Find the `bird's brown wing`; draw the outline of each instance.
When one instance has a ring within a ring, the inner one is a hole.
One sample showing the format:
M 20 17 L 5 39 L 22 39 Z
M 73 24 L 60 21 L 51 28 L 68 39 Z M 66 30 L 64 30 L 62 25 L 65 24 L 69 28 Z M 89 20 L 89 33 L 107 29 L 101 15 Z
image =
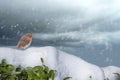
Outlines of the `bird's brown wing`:
M 24 47 L 28 44 L 29 44 L 30 40 L 30 39 L 24 36 L 19 40 L 17 47 L 17 48 Z

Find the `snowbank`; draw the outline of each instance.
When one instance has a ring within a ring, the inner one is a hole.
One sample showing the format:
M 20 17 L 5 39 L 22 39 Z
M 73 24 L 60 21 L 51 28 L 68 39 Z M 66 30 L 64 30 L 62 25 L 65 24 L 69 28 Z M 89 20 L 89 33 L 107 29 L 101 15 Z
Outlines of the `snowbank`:
M 30 66 L 41 65 L 40 58 L 42 57 L 44 59 L 45 63 L 45 65 L 47 65 L 51 68 L 56 69 L 57 71 L 56 79 L 54 80 L 63 80 L 64 77 L 68 77 L 68 76 L 72 77 L 72 80 L 104 80 L 104 74 L 105 72 L 105 76 L 111 78 L 110 80 L 115 80 L 115 79 L 110 77 L 112 76 L 107 74 L 114 72 L 115 69 L 115 72 L 119 71 L 120 73 L 120 69 L 112 67 L 112 70 L 111 67 L 109 71 L 109 68 L 103 68 L 103 70 L 99 67 L 95 65 L 89 63 L 83 60 L 82 59 L 72 55 L 66 53 L 56 49 L 57 48 L 51 47 L 35 47 L 29 48 L 25 50 L 19 50 L 11 48 L 0 47 L 0 60 L 4 59 L 3 58 L 7 59 L 8 62 L 13 64 L 17 66 L 20 65 L 24 66 L 25 67 Z
M 120 68 L 119 67 L 111 66 L 107 66 L 109 67 L 104 67 L 103 70 L 105 74 L 105 79 L 108 80 L 120 80 L 120 78 L 114 73 L 120 73 Z

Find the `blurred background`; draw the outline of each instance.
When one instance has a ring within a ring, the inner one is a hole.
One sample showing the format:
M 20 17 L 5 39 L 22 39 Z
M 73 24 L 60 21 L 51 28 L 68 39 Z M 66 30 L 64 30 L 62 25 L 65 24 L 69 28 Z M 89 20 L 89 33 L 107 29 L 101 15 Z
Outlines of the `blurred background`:
M 120 4 L 120 0 L 0 0 L 0 46 L 3 47 L 8 47 L 15 46 L 22 35 L 29 32 L 33 34 L 33 41 L 31 46 L 37 47 L 42 46 L 53 46 L 61 50 L 69 53 L 82 58 L 83 59 L 91 63 L 95 64 L 99 66 L 107 66 L 112 65 L 119 66 L 120 68 Z

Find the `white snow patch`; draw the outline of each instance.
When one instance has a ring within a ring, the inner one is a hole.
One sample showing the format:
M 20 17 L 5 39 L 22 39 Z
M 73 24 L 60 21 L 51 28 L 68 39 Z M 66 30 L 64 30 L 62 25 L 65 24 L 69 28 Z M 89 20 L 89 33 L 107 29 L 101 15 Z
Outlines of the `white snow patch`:
M 118 78 L 118 76 L 114 73 L 119 73 L 120 75 L 120 68 L 115 66 L 107 66 L 109 67 L 104 67 L 103 70 L 104 71 L 106 80 L 108 79 L 111 80 L 120 80 L 120 78 Z
M 101 69 L 97 66 L 89 63 L 75 56 L 64 53 L 66 52 L 59 51 L 59 67 L 60 73 L 63 73 L 59 76 L 62 78 L 63 78 L 67 76 L 65 75 L 70 76 L 72 76 L 72 80 L 104 80 L 104 75 Z M 64 79 L 60 79 L 62 80 Z
M 116 76 L 112 73 L 120 73 L 120 68 L 114 67 L 108 67 L 101 69 L 101 68 L 97 66 L 92 64 L 85 61 L 80 58 L 77 57 L 61 51 L 56 49 L 56 48 L 48 46 L 49 47 L 32 47 L 25 50 L 19 50 L 11 48 L 1 47 L 0 48 L 0 60 L 4 59 L 5 58 L 8 62 L 13 64 L 17 66 L 20 65 L 24 66 L 25 67 L 38 65 L 42 65 L 41 64 L 40 58 L 42 57 L 44 60 L 46 65 L 53 69 L 57 70 L 57 72 L 55 80 L 63 80 L 63 78 L 68 77 L 72 77 L 72 80 L 104 80 L 104 76 L 109 78 L 109 80 L 116 80 L 115 77 Z M 104 74 L 105 72 L 105 76 Z

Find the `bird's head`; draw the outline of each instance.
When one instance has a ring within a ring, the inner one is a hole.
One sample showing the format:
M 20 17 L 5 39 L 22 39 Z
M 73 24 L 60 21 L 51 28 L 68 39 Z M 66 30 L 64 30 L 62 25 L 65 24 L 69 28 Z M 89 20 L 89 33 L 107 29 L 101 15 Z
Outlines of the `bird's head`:
M 26 36 L 30 38 L 31 40 L 32 38 L 32 34 L 31 33 L 27 33 Z

